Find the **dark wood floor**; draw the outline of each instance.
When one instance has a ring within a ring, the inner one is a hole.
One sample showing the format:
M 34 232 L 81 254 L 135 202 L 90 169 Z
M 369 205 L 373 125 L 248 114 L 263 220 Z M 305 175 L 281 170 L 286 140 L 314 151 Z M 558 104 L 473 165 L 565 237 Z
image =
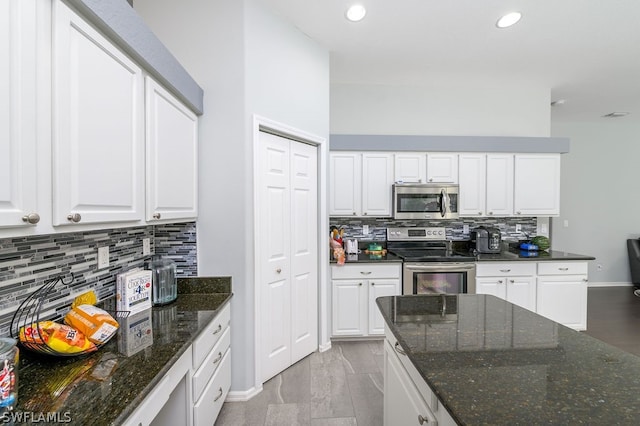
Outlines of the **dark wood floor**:
M 588 288 L 588 301 L 587 334 L 633 354 L 640 356 L 640 298 L 634 295 L 634 287 L 602 287 Z

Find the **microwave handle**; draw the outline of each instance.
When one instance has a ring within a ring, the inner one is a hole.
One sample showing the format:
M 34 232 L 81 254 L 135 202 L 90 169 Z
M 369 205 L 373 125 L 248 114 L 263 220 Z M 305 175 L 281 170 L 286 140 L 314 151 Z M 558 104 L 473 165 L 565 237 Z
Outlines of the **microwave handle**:
M 443 189 L 441 189 L 441 202 L 440 204 L 441 216 L 444 218 L 446 214 L 447 210 L 447 204 L 448 204 L 446 191 Z

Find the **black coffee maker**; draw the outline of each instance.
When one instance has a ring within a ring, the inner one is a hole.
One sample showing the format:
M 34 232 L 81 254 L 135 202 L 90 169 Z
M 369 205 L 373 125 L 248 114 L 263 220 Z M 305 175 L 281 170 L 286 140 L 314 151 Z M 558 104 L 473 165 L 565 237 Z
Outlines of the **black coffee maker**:
M 499 228 L 479 226 L 481 227 L 476 228 L 471 231 L 471 249 L 476 251 L 478 253 L 500 253 L 501 249 L 501 234 Z

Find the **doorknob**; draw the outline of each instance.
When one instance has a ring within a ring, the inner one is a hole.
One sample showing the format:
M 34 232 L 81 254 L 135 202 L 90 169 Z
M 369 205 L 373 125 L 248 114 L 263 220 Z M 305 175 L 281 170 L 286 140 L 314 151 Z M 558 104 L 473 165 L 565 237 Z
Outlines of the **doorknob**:
M 40 220 L 40 216 L 36 213 L 31 213 L 22 217 L 22 221 L 26 223 L 33 224 L 37 224 Z
M 70 221 L 76 223 L 80 222 L 81 218 L 81 216 L 79 213 L 75 213 L 73 214 L 69 214 L 67 217 L 68 221 Z
M 282 269 L 281 268 L 277 268 L 276 271 L 277 273 L 281 273 L 282 271 Z

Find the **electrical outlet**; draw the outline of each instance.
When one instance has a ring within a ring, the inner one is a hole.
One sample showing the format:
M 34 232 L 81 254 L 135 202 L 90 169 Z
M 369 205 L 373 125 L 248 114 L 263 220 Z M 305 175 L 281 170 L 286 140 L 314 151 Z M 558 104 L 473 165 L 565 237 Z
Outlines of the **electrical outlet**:
M 150 238 L 144 238 L 143 241 L 143 256 L 147 256 L 151 254 L 150 242 Z
M 566 228 L 567 227 L 569 227 L 569 222 L 566 218 L 563 222 L 563 226 Z
M 515 227 L 515 232 L 521 232 L 522 229 L 521 224 L 516 224 Z
M 369 226 L 367 225 L 363 225 L 362 228 L 363 235 L 368 235 L 369 233 Z
M 603 265 L 601 264 L 597 264 L 597 271 L 602 271 L 603 269 Z
M 463 224 L 463 233 L 464 235 L 468 235 L 469 233 L 469 225 L 467 224 Z
M 98 257 L 97 261 L 98 265 L 98 269 L 101 269 L 109 267 L 109 248 L 110 247 L 107 246 L 103 247 L 99 247 L 98 250 Z
M 541 234 L 546 236 L 547 234 L 548 236 L 548 228 L 547 224 L 541 224 Z

